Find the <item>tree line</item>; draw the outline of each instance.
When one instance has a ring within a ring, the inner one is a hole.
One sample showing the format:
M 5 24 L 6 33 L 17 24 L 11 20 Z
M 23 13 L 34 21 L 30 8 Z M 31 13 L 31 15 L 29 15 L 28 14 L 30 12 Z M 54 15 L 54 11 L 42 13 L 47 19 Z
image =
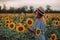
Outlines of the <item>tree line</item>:
M 14 7 L 10 7 L 10 8 L 11 9 L 7 10 L 5 5 L 3 5 L 3 10 L 1 6 L 0 7 L 0 13 L 22 13 L 20 12 L 29 13 L 33 13 L 34 11 L 34 7 L 32 6 L 29 7 L 29 10 L 27 6 L 25 6 L 18 8 L 15 9 Z M 48 13 L 46 12 L 53 13 L 60 13 L 60 11 L 52 10 L 50 7 L 52 6 L 48 5 L 47 4 L 45 12 Z
M 5 6 L 4 4 L 3 8 L 2 10 L 0 5 L 0 13 L 22 13 L 20 12 L 29 13 L 33 13 L 34 9 L 34 7 L 32 6 L 29 7 L 29 10 L 27 6 L 24 6 L 19 8 L 9 7 L 11 8 L 7 10 Z

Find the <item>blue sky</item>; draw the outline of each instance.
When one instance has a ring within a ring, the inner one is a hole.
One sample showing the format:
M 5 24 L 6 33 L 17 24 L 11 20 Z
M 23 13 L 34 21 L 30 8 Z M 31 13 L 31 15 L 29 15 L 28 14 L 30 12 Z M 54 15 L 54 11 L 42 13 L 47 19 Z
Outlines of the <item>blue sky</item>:
M 3 4 L 5 4 L 8 10 L 10 6 L 13 7 L 17 8 L 23 6 L 27 5 L 28 6 L 32 5 L 33 6 L 36 8 L 40 6 L 44 7 L 45 9 L 46 7 L 46 5 L 50 5 L 51 7 L 51 9 L 56 10 L 60 10 L 60 6 L 59 3 L 60 5 L 60 0 L 0 0 L 0 4 L 3 8 Z

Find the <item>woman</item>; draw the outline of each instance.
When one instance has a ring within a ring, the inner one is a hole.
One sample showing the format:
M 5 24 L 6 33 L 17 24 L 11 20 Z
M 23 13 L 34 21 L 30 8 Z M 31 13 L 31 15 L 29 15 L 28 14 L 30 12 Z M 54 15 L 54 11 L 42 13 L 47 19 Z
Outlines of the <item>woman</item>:
M 37 8 L 34 12 L 37 19 L 36 19 L 35 23 L 32 28 L 29 28 L 28 26 L 29 31 L 33 32 L 34 34 L 36 30 L 34 29 L 39 28 L 40 28 L 42 32 L 41 35 L 39 35 L 40 40 L 45 40 L 45 38 L 44 34 L 46 30 L 45 26 L 46 28 L 45 24 L 44 19 L 44 11 L 42 7 L 38 7 L 40 8 Z

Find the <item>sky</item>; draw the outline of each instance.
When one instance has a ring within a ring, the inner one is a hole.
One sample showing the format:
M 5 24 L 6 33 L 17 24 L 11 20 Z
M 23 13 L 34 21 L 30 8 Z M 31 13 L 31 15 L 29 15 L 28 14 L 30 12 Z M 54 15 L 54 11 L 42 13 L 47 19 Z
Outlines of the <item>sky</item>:
M 56 10 L 60 10 L 60 6 L 59 3 L 60 5 L 60 0 L 0 0 L 0 4 L 3 8 L 3 4 L 5 4 L 8 10 L 10 6 L 11 7 L 15 7 L 16 8 L 24 6 L 33 6 L 35 8 L 39 8 L 37 7 L 42 6 L 45 10 L 46 6 L 46 5 L 50 5 L 51 7 L 51 9 Z

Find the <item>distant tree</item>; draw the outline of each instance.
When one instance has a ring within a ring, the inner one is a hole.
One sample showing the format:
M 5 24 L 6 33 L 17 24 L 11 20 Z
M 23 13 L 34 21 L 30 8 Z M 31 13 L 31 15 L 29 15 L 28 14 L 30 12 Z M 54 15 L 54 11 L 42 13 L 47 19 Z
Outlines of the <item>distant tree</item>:
M 0 14 L 1 12 L 1 5 L 0 7 Z
M 15 8 L 14 7 L 10 7 L 10 10 L 9 8 L 8 12 L 13 13 L 15 13 Z
M 7 12 L 6 7 L 6 5 L 4 3 L 3 6 L 2 12 L 5 13 Z
M 30 13 L 33 13 L 34 9 L 33 6 L 30 6 Z
M 27 6 L 23 6 L 22 8 L 21 6 L 21 12 L 22 12 L 26 13 L 28 7 Z
M 21 13 L 22 12 L 26 13 L 27 9 L 27 6 L 22 6 L 24 7 L 21 7 L 17 9 L 16 8 L 16 12 Z
M 1 7 L 0 5 L 0 9 L 1 11 Z
M 25 7 L 22 7 L 21 10 L 21 12 L 25 12 Z
M 21 13 L 21 8 L 17 8 L 19 9 L 16 9 L 16 13 Z
M 46 8 L 46 12 L 51 12 L 52 10 L 50 5 L 47 5 Z
M 25 12 L 26 14 L 28 10 L 28 6 L 24 6 L 25 10 Z

